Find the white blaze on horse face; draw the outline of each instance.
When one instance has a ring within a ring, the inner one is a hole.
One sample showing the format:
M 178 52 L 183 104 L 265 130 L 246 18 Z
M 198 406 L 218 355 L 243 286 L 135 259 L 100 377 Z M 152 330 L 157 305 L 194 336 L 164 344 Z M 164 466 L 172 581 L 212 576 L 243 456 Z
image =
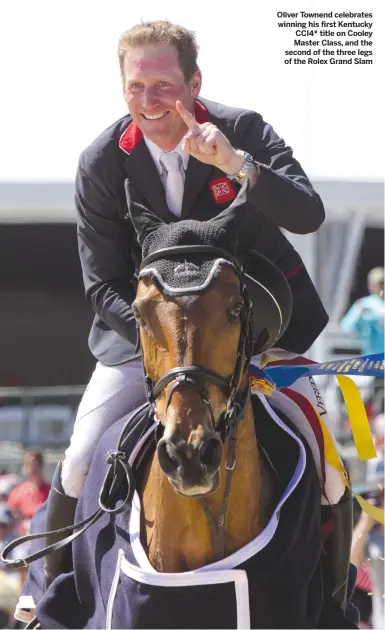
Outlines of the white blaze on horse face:
M 164 435 L 169 438 L 173 438 L 175 442 L 186 444 L 192 450 L 197 450 L 200 446 L 205 438 L 206 434 L 214 432 L 209 412 L 206 405 L 197 391 L 188 385 L 181 385 L 173 392 L 170 404 L 166 414 L 165 431 Z

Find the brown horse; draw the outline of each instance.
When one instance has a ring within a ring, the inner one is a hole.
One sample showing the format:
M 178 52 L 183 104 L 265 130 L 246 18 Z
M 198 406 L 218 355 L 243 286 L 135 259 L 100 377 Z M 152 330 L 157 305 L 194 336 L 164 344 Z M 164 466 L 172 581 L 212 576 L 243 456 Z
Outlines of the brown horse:
M 77 524 L 58 533 L 77 532 L 45 549 L 35 548 L 26 561 L 36 560 L 28 574 L 24 594 L 34 597 L 40 627 L 173 628 L 313 628 L 348 627 L 344 612 L 350 544 L 344 544 L 347 500 L 332 508 L 340 534 L 324 540 L 321 526 L 331 514 L 329 505 L 322 508 L 320 482 L 312 452 L 288 418 L 277 415 L 262 395 L 250 396 L 248 366 L 252 353 L 260 353 L 273 346 L 285 329 L 291 313 L 291 292 L 281 272 L 260 255 L 244 261 L 246 227 L 244 189 L 232 205 L 215 218 L 205 222 L 185 221 L 167 225 L 138 203 L 128 203 L 143 255 L 133 307 L 140 331 L 148 402 L 111 426 L 98 444 L 77 509 Z M 42 560 L 48 551 L 59 551 L 72 540 L 72 553 L 68 555 L 67 571 L 55 579 L 47 589 L 41 586 Z M 45 516 L 43 507 L 34 518 L 35 531 Z M 46 537 L 44 533 L 31 535 L 34 541 Z
M 242 223 L 241 196 L 222 214 L 208 222 L 185 221 L 167 226 L 143 207 L 131 208 L 131 215 L 144 255 L 133 309 L 138 324 L 149 393 L 163 435 L 152 460 L 148 464 L 140 488 L 142 511 L 141 541 L 153 566 L 158 572 L 179 572 L 196 569 L 234 552 L 256 537 L 266 524 L 274 507 L 274 474 L 257 445 L 247 370 L 253 347 L 251 306 L 240 265 L 234 255 Z M 258 289 L 262 305 L 267 298 L 269 313 L 260 313 L 259 330 L 254 332 L 260 340 L 258 351 L 267 348 L 282 331 L 283 320 L 279 305 L 266 287 L 259 285 Z M 275 287 L 285 294 L 284 278 L 274 271 Z M 265 260 L 262 266 L 270 266 Z

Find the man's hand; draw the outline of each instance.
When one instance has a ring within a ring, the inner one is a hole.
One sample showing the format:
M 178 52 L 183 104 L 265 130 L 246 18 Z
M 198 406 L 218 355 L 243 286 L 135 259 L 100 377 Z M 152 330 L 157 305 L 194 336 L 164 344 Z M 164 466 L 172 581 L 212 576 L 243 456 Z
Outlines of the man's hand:
M 360 531 L 361 534 L 368 534 L 371 530 L 377 523 L 377 521 L 368 515 L 366 512 L 362 511 L 356 526 Z M 374 499 L 371 498 L 367 501 L 375 507 L 376 503 Z
M 243 152 L 234 149 L 226 137 L 216 126 L 209 122 L 199 124 L 194 117 L 184 106 L 180 101 L 176 101 L 176 109 L 189 130 L 183 138 L 182 149 L 201 162 L 215 166 L 229 175 L 234 175 L 241 169 L 244 162 Z

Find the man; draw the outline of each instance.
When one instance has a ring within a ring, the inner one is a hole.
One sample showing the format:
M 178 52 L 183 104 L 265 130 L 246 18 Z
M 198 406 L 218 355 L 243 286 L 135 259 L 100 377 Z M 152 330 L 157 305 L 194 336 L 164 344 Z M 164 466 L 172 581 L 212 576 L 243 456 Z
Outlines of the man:
M 16 528 L 17 524 L 17 516 L 8 504 L 4 501 L 0 501 L 0 555 L 6 545 L 7 545 L 18 537 L 18 533 Z M 23 548 L 18 548 L 18 552 L 12 552 L 10 557 L 15 559 L 20 556 L 17 554 L 27 555 L 29 550 L 29 544 L 25 542 Z M 10 575 L 16 576 L 20 575 L 20 570 L 13 570 Z M 0 557 L 0 571 L 4 571 L 6 569 Z
M 22 473 L 25 478 L 25 481 L 17 485 L 11 492 L 8 498 L 8 505 L 24 519 L 29 521 L 35 512 L 47 499 L 50 489 L 50 484 L 44 478 L 44 460 L 42 452 L 38 450 L 27 450 L 24 454 L 23 460 Z
M 384 320 L 385 314 L 384 291 L 384 269 L 381 267 L 375 267 L 368 274 L 367 279 L 368 295 L 357 300 L 350 308 L 341 321 L 340 325 L 342 330 L 349 333 L 355 333 L 358 337 L 362 347 L 363 354 L 374 354 L 384 352 Z
M 5 471 L 0 474 L 0 502 L 7 502 L 10 494 L 14 488 L 18 486 L 22 482 L 21 478 L 16 475 L 12 473 L 8 473 Z
M 12 540 L 16 538 L 15 532 L 16 520 L 15 515 L 7 503 L 3 501 L 0 501 L 0 554 L 5 546 Z M 0 558 L 0 571 L 4 571 L 4 564 Z
M 385 620 L 384 615 L 384 526 L 375 521 L 363 511 L 354 529 L 351 550 L 351 561 L 358 569 L 357 583 L 358 593 L 358 603 L 363 603 L 364 608 L 362 616 L 371 617 L 371 624 L 366 626 L 362 625 L 359 627 L 383 628 Z M 376 489 L 375 498 L 371 502 L 384 509 L 384 491 Z M 383 481 L 384 477 L 383 458 L 378 464 L 377 477 L 379 487 Z M 370 607 L 365 599 L 365 593 L 369 593 Z M 373 481 L 368 474 L 367 483 Z
M 71 522 L 95 446 L 102 432 L 116 420 L 145 401 L 143 377 L 135 322 L 131 307 L 135 294 L 135 269 L 139 266 L 141 254 L 129 216 L 127 204 L 137 202 L 145 205 L 167 222 L 185 219 L 208 220 L 228 206 L 246 179 L 250 182 L 249 204 L 247 218 L 250 224 L 249 241 L 242 244 L 245 250 L 256 249 L 276 263 L 289 280 L 294 298 L 292 324 L 280 341 L 281 347 L 298 353 L 307 350 L 327 323 L 327 316 L 299 256 L 278 228 L 304 234 L 317 230 L 324 218 L 323 205 L 291 151 L 259 114 L 214 103 L 200 98 L 201 74 L 197 64 L 197 47 L 193 33 L 165 21 L 136 25 L 121 37 L 119 44 L 119 58 L 124 96 L 129 112 L 100 135 L 81 155 L 76 181 L 79 250 L 86 294 L 96 314 L 89 338 L 90 348 L 98 362 L 79 409 L 72 439 L 62 466 L 54 478 L 53 485 L 56 490 L 50 494 L 47 529 L 62 527 Z M 47 571 L 52 578 L 56 573 L 60 554 L 56 552 Z M 130 183 L 131 199 L 126 199 L 124 185 L 126 178 Z

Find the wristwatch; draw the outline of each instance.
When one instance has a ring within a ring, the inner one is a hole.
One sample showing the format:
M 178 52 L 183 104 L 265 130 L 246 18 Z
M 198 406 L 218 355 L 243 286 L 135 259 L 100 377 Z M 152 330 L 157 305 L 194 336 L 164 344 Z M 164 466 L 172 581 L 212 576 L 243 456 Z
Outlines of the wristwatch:
M 247 152 L 243 152 L 244 156 L 244 161 L 241 168 L 236 174 L 227 177 L 231 180 L 234 180 L 238 182 L 238 183 L 242 183 L 242 181 L 248 174 L 251 168 L 255 165 L 253 157 L 248 153 Z

